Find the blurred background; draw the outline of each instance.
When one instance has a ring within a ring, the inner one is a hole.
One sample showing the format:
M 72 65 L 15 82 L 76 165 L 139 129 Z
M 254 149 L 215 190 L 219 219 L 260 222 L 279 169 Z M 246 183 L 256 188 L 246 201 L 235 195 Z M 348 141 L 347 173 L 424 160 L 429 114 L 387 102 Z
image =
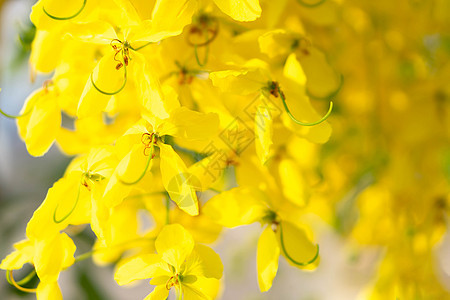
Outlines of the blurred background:
M 344 77 L 344 84 L 334 100 L 335 108 L 329 120 L 334 131 L 329 142 L 315 149 L 314 156 L 319 165 L 313 171 L 321 176 L 313 189 L 306 218 L 313 228 L 320 245 L 321 263 L 315 272 L 306 272 L 290 267 L 283 258 L 272 289 L 264 294 L 259 293 L 256 278 L 256 246 L 261 226 L 253 225 L 226 231 L 214 247 L 225 263 L 224 299 L 394 299 L 393 295 L 403 295 L 402 299 L 450 299 L 450 237 L 448 233 L 450 204 L 450 0 L 423 1 L 419 0 L 379 1 L 327 1 L 315 8 L 303 7 L 300 12 L 309 40 L 326 54 L 330 63 Z M 12 249 L 12 245 L 25 237 L 26 224 L 54 182 L 61 177 L 70 159 L 55 146 L 42 158 L 31 158 L 18 136 L 15 121 L 1 116 L 0 121 L 0 257 L 4 258 Z M 16 115 L 30 93 L 41 86 L 48 77 L 40 74 L 32 84 L 27 60 L 35 30 L 28 17 L 34 0 L 0 0 L 0 108 Z M 88 259 L 62 273 L 59 281 L 65 299 L 142 299 L 152 290 L 146 280 L 131 288 L 120 287 L 113 281 L 113 267 L 97 267 Z M 7 284 L 6 279 L 0 279 L 0 299 L 34 299 L 34 295 L 23 294 Z M 76 244 L 88 250 L 93 241 L 92 235 L 86 230 L 77 237 Z

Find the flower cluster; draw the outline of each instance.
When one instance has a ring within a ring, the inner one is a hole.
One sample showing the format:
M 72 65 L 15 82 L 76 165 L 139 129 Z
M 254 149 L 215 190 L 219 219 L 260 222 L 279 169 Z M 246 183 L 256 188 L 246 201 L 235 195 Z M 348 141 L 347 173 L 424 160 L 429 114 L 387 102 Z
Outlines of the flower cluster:
M 33 77 L 39 73 L 52 73 L 52 78 L 28 97 L 19 116 L 4 115 L 16 118 L 19 134 L 32 156 L 43 156 L 55 142 L 64 153 L 75 156 L 63 176 L 49 190 L 45 199 L 28 223 L 25 240 L 16 244 L 13 252 L 2 261 L 0 268 L 7 270 L 8 280 L 21 290 L 36 292 L 38 299 L 62 299 L 57 280 L 59 273 L 91 254 L 97 264 L 116 264 L 115 280 L 121 285 L 140 279 L 152 278 L 150 284 L 156 286 L 147 299 L 166 299 L 173 289 L 180 299 L 214 299 L 219 293 L 223 267 L 219 256 L 207 245 L 219 237 L 222 227 L 233 227 L 258 222 L 263 226 L 257 247 L 258 282 L 261 291 L 269 290 L 276 275 L 280 254 L 292 265 L 302 269 L 313 269 L 319 264 L 319 248 L 310 229 L 301 221 L 313 181 L 304 174 L 315 167 L 315 161 L 304 160 L 309 148 L 301 143 L 326 143 L 332 130 L 326 121 L 334 105 L 329 101 L 341 88 L 343 79 L 328 62 L 326 56 L 308 38 L 300 16 L 312 7 L 322 5 L 324 1 L 192 0 L 78 0 L 74 1 L 40 0 L 32 8 L 31 19 L 36 28 L 30 59 Z M 76 249 L 69 229 L 77 225 L 89 225 L 97 239 L 90 254 L 74 256 Z M 25 288 L 11 276 L 27 262 L 32 265 L 40 283 L 36 289 Z M 143 212 L 153 220 L 153 227 L 142 232 L 138 214 Z M 311 105 L 310 98 L 326 99 L 317 105 L 322 115 Z M 62 123 L 62 114 L 70 118 L 74 124 Z

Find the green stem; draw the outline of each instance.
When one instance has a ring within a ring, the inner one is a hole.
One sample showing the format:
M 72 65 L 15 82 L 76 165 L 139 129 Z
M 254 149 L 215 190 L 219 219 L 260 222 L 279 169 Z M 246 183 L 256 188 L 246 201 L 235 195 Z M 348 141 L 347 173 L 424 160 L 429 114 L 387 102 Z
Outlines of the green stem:
M 291 119 L 297 124 L 304 126 L 312 126 L 317 125 L 325 121 L 330 115 L 332 111 L 333 106 L 333 102 L 331 100 L 330 103 L 329 109 L 328 111 L 320 120 L 313 122 L 303 122 L 298 120 L 293 116 L 288 107 L 286 103 L 286 100 L 284 94 L 281 90 L 279 86 L 278 87 L 278 92 L 279 94 L 287 114 L 288 114 Z
M 319 254 L 319 246 L 317 243 L 317 248 L 315 256 L 310 260 L 306 262 L 298 262 L 293 258 L 290 256 L 286 250 L 285 243 L 284 245 L 283 231 L 282 224 L 280 221 L 279 225 L 280 231 L 280 242 L 282 250 L 287 259 L 288 259 L 293 263 L 296 265 L 301 266 L 306 266 L 314 262 L 318 258 Z
M 43 5 L 43 10 L 46 15 L 51 18 L 55 20 L 61 21 L 62 20 L 69 20 L 74 18 L 78 16 L 84 9 L 86 5 L 87 1 L 88 0 L 84 0 L 82 5 L 80 9 L 74 14 L 68 17 L 61 17 L 55 16 L 47 12 L 47 11 Z

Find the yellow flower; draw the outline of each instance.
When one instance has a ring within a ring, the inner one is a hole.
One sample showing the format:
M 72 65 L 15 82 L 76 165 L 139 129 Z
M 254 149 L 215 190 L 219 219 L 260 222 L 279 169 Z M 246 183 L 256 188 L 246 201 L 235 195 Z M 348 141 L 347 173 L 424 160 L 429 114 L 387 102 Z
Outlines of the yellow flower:
M 11 271 L 21 269 L 25 263 L 30 263 L 34 266 L 36 273 L 40 280 L 36 291 L 37 299 L 41 300 L 48 299 L 63 299 L 57 282 L 60 272 L 73 264 L 75 260 L 73 256 L 76 248 L 72 240 L 64 233 L 58 233 L 53 235 L 48 236 L 44 239 L 36 239 L 32 238 L 17 243 L 13 246 L 17 249 L 7 256 L 0 264 L 0 268 L 8 271 L 11 277 L 12 275 Z M 26 289 L 25 291 L 31 291 Z
M 150 284 L 156 285 L 155 290 L 144 299 L 164 300 L 168 297 L 170 289 L 174 287 L 181 299 L 213 299 L 217 291 L 219 280 L 222 276 L 223 268 L 220 258 L 211 248 L 194 243 L 192 236 L 179 224 L 172 224 L 164 227 L 156 239 L 155 246 L 157 254 L 148 254 L 135 257 L 119 266 L 115 275 L 115 279 L 119 285 L 127 284 L 135 280 L 151 278 Z
M 188 171 L 184 162 L 174 150 L 171 145 L 165 143 L 165 139 L 170 136 L 193 141 L 205 139 L 215 134 L 218 128 L 218 118 L 214 113 L 204 114 L 189 110 L 181 106 L 171 111 L 169 118 L 163 120 L 151 115 L 144 115 L 144 118 L 128 130 L 118 142 L 116 146 L 119 152 L 125 153 L 107 186 L 105 192 L 105 202 L 111 207 L 119 204 L 126 195 L 131 191 L 131 187 L 141 181 L 151 167 L 151 163 L 156 155 L 156 146 L 159 150 L 159 158 L 162 182 L 171 199 L 183 210 L 191 215 L 198 215 L 197 197 L 194 188 L 199 185 Z
M 278 260 L 280 253 L 284 256 L 291 265 L 302 268 L 312 268 L 311 264 L 318 264 L 318 247 L 310 241 L 310 237 L 304 229 L 282 217 L 284 213 L 274 209 L 261 191 L 253 188 L 248 188 L 238 187 L 222 193 L 210 199 L 204 207 L 203 212 L 218 223 L 226 227 L 234 227 L 259 222 L 266 227 L 263 231 L 258 242 L 257 255 L 258 282 L 261 291 L 266 291 L 270 289 L 278 269 Z

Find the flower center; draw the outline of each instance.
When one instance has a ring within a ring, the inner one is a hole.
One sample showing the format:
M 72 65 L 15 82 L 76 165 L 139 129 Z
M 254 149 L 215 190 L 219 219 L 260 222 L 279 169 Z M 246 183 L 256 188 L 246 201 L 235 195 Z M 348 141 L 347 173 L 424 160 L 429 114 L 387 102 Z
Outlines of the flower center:
M 175 274 L 177 275 L 170 277 L 168 281 L 166 283 L 166 289 L 169 290 L 174 286 L 178 286 L 180 281 L 179 278 L 179 274 Z
M 106 178 L 105 177 L 97 173 L 91 173 L 91 171 L 86 171 L 88 172 L 83 173 L 82 180 L 82 185 L 86 187 L 90 192 L 91 190 L 91 188 L 89 183 L 93 184 L 102 180 Z
M 111 46 L 115 52 L 114 59 L 114 60 L 118 62 L 116 66 L 116 70 L 119 70 L 123 65 L 128 66 L 128 63 L 131 59 L 129 55 L 129 48 L 132 48 L 131 47 L 128 41 L 122 41 L 118 39 L 113 39 L 110 43 Z M 116 57 L 120 54 L 122 55 L 122 61 Z

